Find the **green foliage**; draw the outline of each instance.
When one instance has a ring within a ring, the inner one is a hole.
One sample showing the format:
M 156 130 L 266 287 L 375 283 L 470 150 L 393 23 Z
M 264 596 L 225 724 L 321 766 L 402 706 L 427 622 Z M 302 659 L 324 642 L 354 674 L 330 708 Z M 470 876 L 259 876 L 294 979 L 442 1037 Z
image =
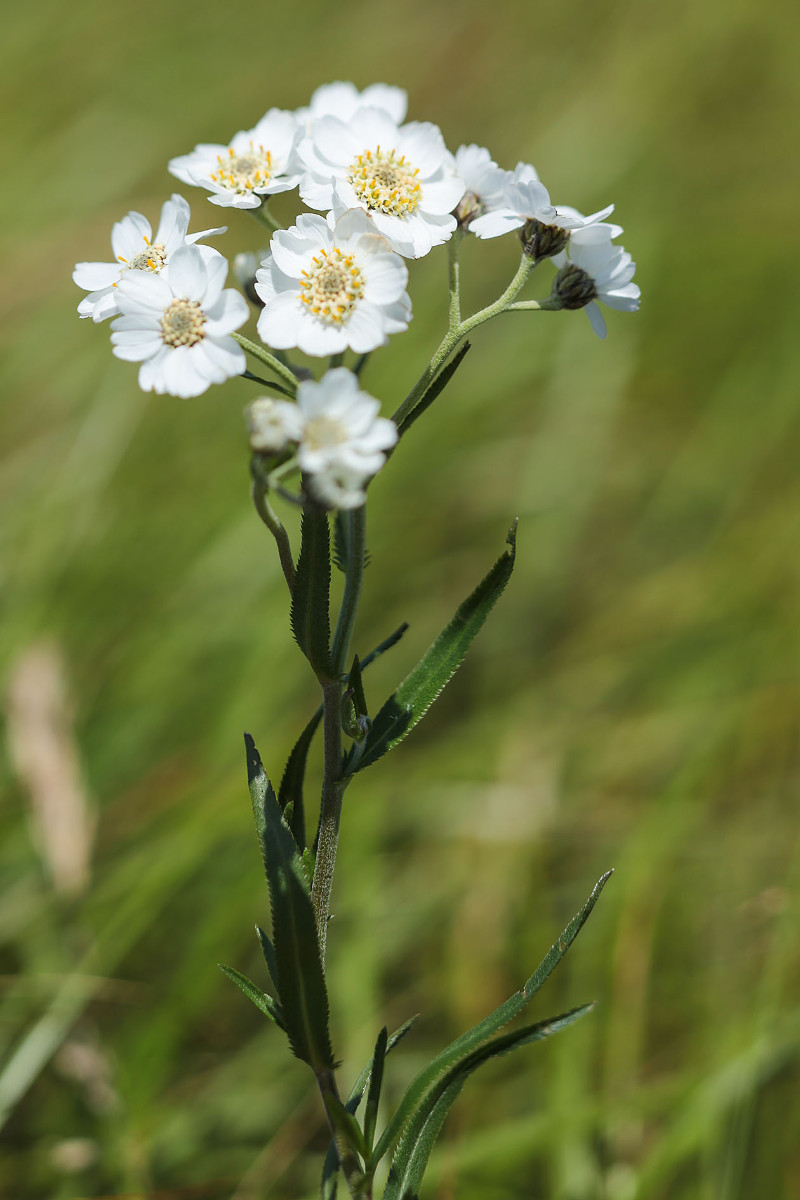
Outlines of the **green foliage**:
M 361 752 L 344 770 L 359 771 L 373 763 L 405 738 L 421 719 L 455 673 L 492 608 L 504 589 L 513 570 L 515 556 L 516 521 L 507 535 L 508 549 L 500 557 L 479 585 L 459 607 L 457 612 L 420 661 L 378 712 Z
M 291 624 L 294 637 L 320 679 L 330 678 L 332 669 L 330 659 L 330 599 L 331 559 L 329 521 L 326 511 L 309 506 L 304 509 L 301 521 L 301 548 L 291 606 Z
M 296 843 L 285 821 L 252 739 L 246 734 L 248 781 L 269 889 L 273 924 L 274 963 L 277 974 L 277 985 L 283 1020 L 293 1053 L 319 1073 L 333 1068 L 333 1056 L 328 1028 L 328 1000 L 320 956 L 309 884 Z
M 442 369 L 424 393 L 417 404 L 398 425 L 398 433 L 402 437 L 414 423 L 430 406 L 450 381 L 471 347 L 471 343 L 467 341 L 462 344 L 452 358 Z

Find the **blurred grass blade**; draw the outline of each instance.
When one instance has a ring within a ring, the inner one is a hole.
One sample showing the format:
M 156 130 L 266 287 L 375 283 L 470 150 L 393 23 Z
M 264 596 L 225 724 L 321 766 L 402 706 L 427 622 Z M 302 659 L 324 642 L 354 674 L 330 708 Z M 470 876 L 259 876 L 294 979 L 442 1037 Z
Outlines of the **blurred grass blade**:
M 294 839 L 283 819 L 277 800 L 250 735 L 245 735 L 248 775 L 254 813 L 261 843 L 271 901 L 274 952 L 278 992 L 286 1029 L 293 1052 L 317 1072 L 333 1069 L 333 1056 L 328 1027 L 328 1002 L 317 937 L 315 920 L 307 880 Z
M 308 508 L 303 511 L 301 526 L 301 546 L 291 607 L 291 626 L 296 641 L 321 679 L 330 679 L 330 590 L 331 572 L 330 533 L 327 513 L 321 510 Z
M 508 547 L 474 591 L 459 607 L 455 615 L 419 662 L 377 714 L 361 755 L 354 767 L 354 772 L 370 765 L 405 738 L 424 715 L 463 661 L 468 649 L 506 585 L 513 570 L 515 556 L 516 520 L 507 536 Z
M 469 1075 L 490 1058 L 501 1056 L 521 1046 L 545 1039 L 570 1025 L 595 1007 L 590 1003 L 560 1015 L 502 1035 L 485 1044 L 453 1067 L 437 1080 L 421 1100 L 405 1126 L 399 1139 L 382 1200 L 411 1200 L 417 1196 L 433 1148 L 447 1114 Z
M 237 985 L 244 995 L 265 1015 L 285 1031 L 286 1028 L 281 1007 L 272 997 L 258 988 L 249 978 L 239 971 L 220 962 L 219 967 L 222 972 Z
M 401 438 L 419 417 L 426 411 L 443 390 L 458 368 L 471 347 L 471 343 L 467 341 L 460 348 L 454 356 L 434 379 L 417 404 L 398 425 L 398 434 Z
M 405 1125 L 434 1084 L 448 1071 L 460 1064 L 477 1051 L 482 1044 L 524 1009 L 564 956 L 591 912 L 606 882 L 613 872 L 609 871 L 598 882 L 584 905 L 568 925 L 522 988 L 477 1025 L 455 1040 L 430 1062 L 412 1081 L 384 1131 L 372 1155 L 371 1162 L 376 1163 L 388 1152 L 399 1137 Z
M 306 844 L 304 805 L 304 780 L 309 749 L 314 736 L 321 722 L 323 711 L 321 705 L 314 714 L 300 735 L 289 756 L 278 791 L 278 800 L 281 810 L 285 812 L 288 804 L 293 805 L 288 823 L 298 847 L 302 852 Z

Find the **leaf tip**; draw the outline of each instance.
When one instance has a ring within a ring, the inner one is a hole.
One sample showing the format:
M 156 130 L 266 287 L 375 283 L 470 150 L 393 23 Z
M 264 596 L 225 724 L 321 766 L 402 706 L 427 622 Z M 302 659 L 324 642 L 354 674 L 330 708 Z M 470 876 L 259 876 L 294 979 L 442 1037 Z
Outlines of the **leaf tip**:
M 507 544 L 511 547 L 512 558 L 516 548 L 516 540 L 517 530 L 519 522 L 519 518 L 515 517 L 508 531 L 506 539 Z
M 246 755 L 248 782 L 251 785 L 259 776 L 263 775 L 264 771 L 263 765 L 258 751 L 255 745 L 253 737 L 245 731 L 244 736 Z

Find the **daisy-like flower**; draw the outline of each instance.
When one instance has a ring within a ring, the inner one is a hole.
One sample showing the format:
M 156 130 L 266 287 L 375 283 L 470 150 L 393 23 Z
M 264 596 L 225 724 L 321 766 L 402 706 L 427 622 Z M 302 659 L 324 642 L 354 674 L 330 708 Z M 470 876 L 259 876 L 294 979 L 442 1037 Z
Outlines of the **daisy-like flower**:
M 295 162 L 295 147 L 303 128 L 294 113 L 271 108 L 252 130 L 238 132 L 229 144 L 198 144 L 192 153 L 171 159 L 168 170 L 186 184 L 207 188 L 210 202 L 225 207 L 256 208 L 261 205 L 263 196 L 284 192 L 296 186 L 300 178 L 300 169 Z
M 455 211 L 456 218 L 463 228 L 469 228 L 475 219 L 502 206 L 505 189 L 511 177 L 511 172 L 501 169 L 492 159 L 487 149 L 472 144 L 459 147 L 455 154 L 456 170 L 467 188 Z
M 632 281 L 636 264 L 622 246 L 613 245 L 613 239 L 623 232 L 621 226 L 602 223 L 574 231 L 569 241 L 569 258 L 564 252 L 553 258 L 554 265 L 560 268 L 553 285 L 553 297 L 561 308 L 573 309 L 584 308 L 595 332 L 601 339 L 606 337 L 606 327 L 604 317 L 596 302 L 600 301 L 612 308 L 628 312 L 639 310 L 640 290 Z
M 296 114 L 308 133 L 312 129 L 314 122 L 324 116 L 334 116 L 346 122 L 350 120 L 357 109 L 363 107 L 374 107 L 386 111 L 398 125 L 404 120 L 407 112 L 407 93 L 400 88 L 384 84 L 374 84 L 359 92 L 352 82 L 335 82 L 321 86 L 313 92 L 309 106 L 298 109 Z
M 298 386 L 297 401 L 303 420 L 302 433 L 298 449 L 297 461 L 306 478 L 310 493 L 321 503 L 330 508 L 354 508 L 364 503 L 366 482 L 385 464 L 385 454 L 397 441 L 397 429 L 392 421 L 379 416 L 380 402 L 360 390 L 357 377 L 344 367 L 328 371 L 319 382 L 307 381 Z
M 189 235 L 190 208 L 186 200 L 176 193 L 163 205 L 159 224 L 154 237 L 148 220 L 139 212 L 130 212 L 112 227 L 111 246 L 117 261 L 111 263 L 83 262 L 76 264 L 72 278 L 79 287 L 90 292 L 77 307 L 81 318 L 91 317 L 96 323 L 118 314 L 117 285 L 124 273 L 132 270 L 147 271 L 158 274 L 168 263 L 173 252 L 181 246 L 197 243 L 200 239 L 225 232 L 227 227 L 213 228 Z M 201 252 L 209 257 L 218 253 L 210 247 L 200 247 Z
M 312 209 L 332 210 L 337 217 L 348 209 L 364 209 L 393 250 L 404 257 L 419 258 L 449 238 L 457 225 L 452 213 L 464 193 L 464 186 L 437 126 L 429 123 L 398 124 L 387 111 L 370 107 L 357 109 L 348 122 L 334 116 L 324 116 L 315 121 L 310 135 L 300 143 L 299 154 L 307 169 L 299 187 L 303 199 Z
M 174 252 L 167 268 L 159 275 L 136 271 L 127 272 L 118 285 L 120 315 L 112 324 L 113 353 L 119 358 L 140 363 L 139 384 L 143 390 L 189 397 L 200 395 L 213 383 L 219 383 L 246 370 L 245 354 L 230 334 L 248 318 L 247 302 L 235 289 L 222 290 L 229 265 L 221 254 L 207 260 L 196 246 L 183 246 Z
M 499 207 L 474 220 L 469 228 L 480 238 L 492 238 L 521 228 L 525 250 L 535 259 L 551 256 L 563 250 L 571 231 L 598 223 L 613 212 L 613 204 L 587 217 L 566 206 L 553 207 L 548 191 L 538 178 L 532 165 L 520 163 L 509 178 Z
M 347 347 L 358 353 L 366 353 L 386 343 L 389 334 L 405 330 L 411 317 L 411 304 L 405 290 L 408 274 L 406 265 L 377 233 L 374 225 L 361 209 L 346 211 L 337 221 L 310 214 L 302 214 L 293 228 L 279 231 L 272 238 L 271 251 L 257 272 L 255 289 L 265 306 L 258 319 L 258 334 L 266 345 L 281 349 L 298 348 L 309 355 L 320 356 L 342 353 Z
M 279 454 L 286 450 L 291 444 L 299 441 L 302 431 L 302 415 L 296 404 L 265 397 L 254 400 L 244 411 L 250 437 L 251 448 L 256 452 L 270 454 Z

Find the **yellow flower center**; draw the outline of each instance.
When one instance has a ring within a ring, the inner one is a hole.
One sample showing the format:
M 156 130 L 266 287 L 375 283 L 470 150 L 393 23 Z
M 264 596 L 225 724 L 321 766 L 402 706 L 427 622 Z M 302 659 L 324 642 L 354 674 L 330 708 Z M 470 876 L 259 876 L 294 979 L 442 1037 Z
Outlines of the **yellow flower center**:
M 348 431 L 343 424 L 330 416 L 320 415 L 306 421 L 303 432 L 303 440 L 313 451 L 343 444 L 348 441 Z
M 398 157 L 395 150 L 384 151 L 378 146 L 375 151 L 367 150 L 358 155 L 348 172 L 348 178 L 360 200 L 368 209 L 403 218 L 417 211 L 421 198 L 421 187 L 417 179 L 420 171 L 405 160 L 405 156 Z
M 244 193 L 268 184 L 272 173 L 272 156 L 262 145 L 254 146 L 251 141 L 249 152 L 236 152 L 231 146 L 226 155 L 217 155 L 218 168 L 210 173 L 210 178 L 219 185 L 229 190 L 239 193 Z
M 361 271 L 354 263 L 353 253 L 344 254 L 339 248 L 334 247 L 329 251 L 323 249 L 311 261 L 310 269 L 301 273 L 299 298 L 312 314 L 325 324 L 339 325 L 347 321 L 351 312 L 363 295 L 364 281 Z
M 161 320 L 162 337 L 165 344 L 172 347 L 191 346 L 201 341 L 205 335 L 204 327 L 206 319 L 199 302 L 179 298 L 173 300 L 165 310 Z
M 130 261 L 118 255 L 118 261 L 124 264 L 124 270 L 144 270 L 159 273 L 165 264 L 167 255 L 164 245 L 160 243 L 150 244 L 145 237 L 145 249 L 136 254 Z

